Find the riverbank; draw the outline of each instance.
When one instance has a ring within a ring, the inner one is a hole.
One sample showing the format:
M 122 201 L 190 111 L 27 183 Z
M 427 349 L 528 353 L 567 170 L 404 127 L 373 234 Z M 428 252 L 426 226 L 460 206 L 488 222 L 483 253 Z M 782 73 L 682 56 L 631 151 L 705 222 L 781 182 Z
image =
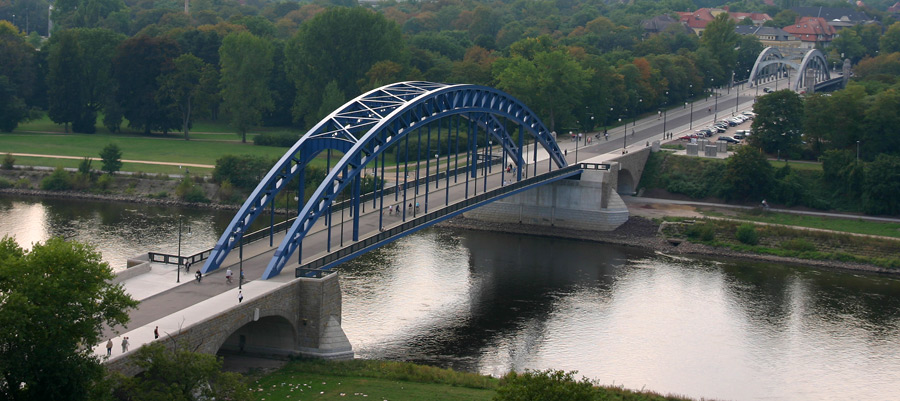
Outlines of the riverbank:
M 870 264 L 829 260 L 819 260 L 737 251 L 731 249 L 692 242 L 680 239 L 671 241 L 663 236 L 660 231 L 661 223 L 644 217 L 633 216 L 624 224 L 612 232 L 576 230 L 556 227 L 533 226 L 517 224 L 487 223 L 459 216 L 440 224 L 445 227 L 484 231 L 494 231 L 515 234 L 536 235 L 590 241 L 601 243 L 641 248 L 661 254 L 683 256 L 697 256 L 747 260 L 797 265 L 836 270 L 847 270 L 871 273 L 898 275 L 900 271 L 893 269 L 888 269 Z
M 747 252 L 683 240 L 671 241 L 661 234 L 659 218 L 665 216 L 688 217 L 703 217 L 690 208 L 682 205 L 673 205 L 665 210 L 647 209 L 640 206 L 630 207 L 632 216 L 624 225 L 611 232 L 575 230 L 555 227 L 530 226 L 519 224 L 484 223 L 459 216 L 439 224 L 439 226 L 485 231 L 494 231 L 520 234 L 558 237 L 643 248 L 665 254 L 685 256 L 692 255 L 708 257 L 720 257 L 809 266 L 819 268 L 846 270 L 885 274 L 900 274 L 898 270 L 885 268 L 872 264 L 833 260 L 825 260 L 790 257 L 754 252 Z M 35 189 L 49 172 L 30 170 L 1 170 L 0 176 L 18 185 L 12 188 L 0 189 L 0 194 L 34 197 L 136 203 L 153 205 L 187 207 L 220 210 L 238 210 L 240 205 L 215 202 L 204 203 L 188 202 L 169 196 L 174 193 L 179 180 L 152 176 L 148 177 L 116 176 L 111 187 L 105 192 L 74 191 L 51 191 Z M 209 199 L 215 199 L 218 188 L 214 183 L 204 183 L 200 185 Z

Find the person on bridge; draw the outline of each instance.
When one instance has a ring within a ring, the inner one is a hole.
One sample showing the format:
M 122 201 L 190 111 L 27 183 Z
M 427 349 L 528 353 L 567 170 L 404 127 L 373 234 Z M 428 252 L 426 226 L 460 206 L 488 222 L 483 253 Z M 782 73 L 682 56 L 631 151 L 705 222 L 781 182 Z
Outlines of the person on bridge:
M 233 273 L 231 269 L 230 268 L 226 270 L 226 282 L 227 284 L 231 284 L 232 282 L 232 277 Z
M 198 283 L 200 283 L 202 278 L 202 274 L 201 274 L 200 270 L 197 270 L 195 274 L 196 279 Z
M 154 339 L 158 339 L 159 337 L 158 326 L 156 326 L 154 330 Z
M 123 338 L 121 345 L 123 354 L 127 352 L 129 344 L 128 338 L 127 336 Z
M 239 289 L 238 297 L 239 303 L 241 303 L 243 299 L 243 296 L 241 291 Z
M 106 345 L 107 353 L 107 357 L 110 357 L 112 352 L 113 344 L 112 339 L 109 339 Z

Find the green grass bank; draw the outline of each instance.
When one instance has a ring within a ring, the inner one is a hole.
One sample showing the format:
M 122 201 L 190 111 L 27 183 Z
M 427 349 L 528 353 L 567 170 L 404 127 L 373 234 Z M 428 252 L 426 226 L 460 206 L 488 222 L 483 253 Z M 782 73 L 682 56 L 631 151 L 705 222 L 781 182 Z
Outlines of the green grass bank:
M 348 361 L 301 360 L 292 361 L 279 370 L 251 379 L 250 386 L 255 400 L 337 400 L 360 399 L 402 401 L 407 400 L 475 400 L 552 399 L 646 401 L 683 401 L 689 398 L 659 395 L 649 392 L 637 392 L 615 387 L 597 386 L 586 380 L 577 381 L 562 374 L 509 375 L 499 379 L 491 377 L 410 363 L 356 359 Z M 510 394 L 528 397 L 523 398 L 510 398 Z M 574 395 L 569 397 L 562 394 Z

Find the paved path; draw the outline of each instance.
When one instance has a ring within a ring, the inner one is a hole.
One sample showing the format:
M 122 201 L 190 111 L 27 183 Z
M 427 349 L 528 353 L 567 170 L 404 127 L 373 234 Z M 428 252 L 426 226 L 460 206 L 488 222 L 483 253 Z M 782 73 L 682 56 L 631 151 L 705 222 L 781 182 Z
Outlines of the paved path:
M 189 163 L 169 162 L 134 160 L 121 159 L 122 162 L 144 164 L 160 165 L 179 166 L 191 167 L 210 168 L 215 168 L 215 165 L 195 164 Z M 31 157 L 53 158 L 58 159 L 68 159 L 81 160 L 85 157 L 75 156 L 54 155 L 42 154 L 18 153 L 10 153 L 14 156 Z M 89 157 L 90 160 L 99 161 L 103 159 L 95 157 Z

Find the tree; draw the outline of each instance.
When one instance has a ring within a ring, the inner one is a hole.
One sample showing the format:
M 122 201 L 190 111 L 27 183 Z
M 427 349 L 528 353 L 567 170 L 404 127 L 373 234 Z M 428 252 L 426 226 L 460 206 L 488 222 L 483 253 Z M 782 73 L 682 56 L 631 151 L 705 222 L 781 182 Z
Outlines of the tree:
M 894 215 L 900 214 L 900 156 L 894 155 L 880 154 L 875 160 L 867 165 L 865 173 L 865 184 L 863 196 L 863 207 L 866 213 Z
M 881 37 L 879 41 L 880 53 L 885 54 L 897 52 L 900 52 L 900 22 L 895 22 L 889 26 L 885 33 Z
M 127 295 L 120 284 L 111 284 L 114 274 L 108 264 L 102 261 L 100 253 L 87 245 L 52 237 L 43 243 L 34 243 L 30 252 L 21 249 L 11 237 L 5 237 L 0 243 L 0 319 L 0 398 L 11 400 L 85 400 L 98 398 L 104 371 L 97 356 L 93 355 L 92 346 L 101 342 L 100 336 L 104 325 L 112 327 L 124 324 L 129 320 L 127 310 L 136 306 L 137 302 Z
M 200 92 L 211 92 L 215 89 L 204 85 L 212 83 L 203 79 L 204 74 L 209 74 L 212 67 L 193 55 L 188 53 L 180 56 L 174 60 L 174 68 L 158 77 L 160 86 L 157 98 L 160 104 L 173 104 L 182 116 L 182 128 L 185 140 L 189 140 L 189 128 L 196 99 L 204 97 Z
M 54 6 L 54 21 L 62 26 L 69 28 L 85 27 L 90 28 L 97 27 L 110 15 L 126 7 L 123 0 L 56 0 Z
M 242 142 L 246 143 L 246 134 L 250 127 L 260 123 L 263 112 L 272 109 L 274 106 L 268 86 L 268 82 L 272 68 L 272 43 L 247 32 L 236 32 L 225 37 L 220 51 L 222 96 L 224 109 L 230 116 L 232 124 L 242 138 Z
M 879 153 L 900 154 L 900 133 L 898 129 L 900 125 L 900 94 L 897 89 L 891 88 L 875 95 L 873 100 L 865 111 L 865 127 L 861 136 L 865 152 L 864 155 L 873 155 Z
M 49 46 L 50 50 L 48 74 L 49 96 L 49 116 L 55 123 L 64 124 L 68 133 L 68 124 L 72 123 L 74 132 L 89 133 L 95 132 L 96 116 L 100 109 L 112 102 L 114 83 L 111 73 L 112 60 L 116 47 L 124 40 L 124 36 L 105 29 L 73 29 L 60 31 L 51 38 Z
M 297 89 L 293 112 L 296 121 L 302 121 L 307 125 L 314 124 L 321 105 L 320 95 L 329 82 L 336 81 L 340 91 L 351 98 L 361 92 L 359 82 L 376 62 L 387 60 L 406 66 L 404 51 L 405 45 L 399 26 L 388 20 L 384 16 L 361 7 L 345 8 L 337 7 L 321 13 L 302 25 L 296 35 L 289 40 L 285 48 L 286 68 L 288 76 Z
M 756 61 L 759 55 L 764 49 L 763 45 L 755 35 L 744 35 L 740 37 L 735 69 L 735 79 L 739 80 L 749 78 L 749 73 Z
M 101 150 L 100 154 L 102 165 L 102 170 L 112 175 L 114 172 L 119 171 L 122 165 L 121 158 L 122 152 L 116 143 L 110 143 Z
M 764 154 L 756 148 L 749 146 L 742 146 L 730 157 L 726 161 L 726 169 L 723 179 L 727 188 L 722 195 L 725 199 L 734 200 L 756 200 L 765 197 L 774 184 L 774 171 Z
M 701 39 L 701 47 L 708 49 L 712 56 L 707 62 L 717 64 L 723 73 L 729 73 L 734 70 L 737 57 L 737 53 L 735 49 L 739 39 L 739 35 L 735 31 L 736 24 L 730 17 L 728 13 L 721 13 L 708 23 Z M 716 82 L 724 82 L 727 77 L 723 76 L 713 76 Z
M 243 155 L 239 156 L 231 155 L 226 155 L 216 160 L 216 166 L 213 172 L 213 178 L 215 182 L 220 183 L 228 181 L 236 187 L 245 190 L 252 190 L 271 167 L 273 163 L 272 161 L 259 156 Z
M 780 90 L 759 98 L 754 107 L 754 112 L 758 114 L 754 119 L 751 127 L 753 131 L 750 141 L 753 145 L 769 153 L 779 152 L 786 157 L 792 152 L 798 151 L 801 140 L 801 131 L 803 119 L 803 104 L 798 94 L 789 90 Z
M 81 104 L 84 75 L 82 60 L 84 53 L 77 42 L 77 33 L 73 30 L 64 30 L 55 35 L 56 42 L 51 47 L 49 59 L 48 83 L 49 91 L 49 107 L 48 114 L 51 120 L 58 124 L 64 124 L 65 132 L 69 132 L 69 124 L 78 120 L 82 112 Z
M 121 106 L 122 115 L 128 119 L 131 127 L 142 129 L 145 134 L 149 135 L 152 129 L 166 131 L 180 126 L 178 115 L 172 108 L 161 108 L 157 102 L 157 93 L 159 89 L 158 77 L 173 68 L 172 60 L 180 54 L 178 44 L 170 39 L 139 36 L 127 39 L 118 47 L 113 61 L 114 73 L 118 86 L 116 94 L 117 103 Z
M 0 75 L 0 131 L 6 132 L 10 132 L 16 128 L 19 122 L 25 120 L 28 115 L 24 100 L 16 96 L 15 86 L 10 82 L 8 77 L 4 75 Z
M 799 14 L 792 10 L 788 9 L 783 9 L 774 16 L 772 21 L 774 26 L 779 28 L 783 28 L 794 23 L 799 16 Z
M 123 378 L 120 390 L 124 391 L 132 401 L 147 401 L 162 400 L 191 401 L 197 399 L 223 399 L 239 401 L 251 399 L 249 391 L 240 374 L 222 371 L 222 361 L 211 355 L 187 351 L 176 347 L 170 351 L 161 343 L 152 343 L 137 350 L 132 360 L 144 372 L 138 376 Z
M 0 118 L 0 131 L 12 131 L 21 122 L 29 118 L 28 108 L 33 105 L 31 101 L 34 95 L 37 84 L 35 77 L 35 50 L 26 43 L 24 37 L 15 26 L 6 21 L 0 21 Z
M 336 81 L 332 81 L 326 86 L 322 95 L 322 104 L 318 114 L 320 119 L 325 117 L 344 104 L 347 100 L 345 96 L 338 88 Z
M 830 47 L 838 54 L 843 54 L 845 59 L 849 59 L 855 64 L 861 60 L 866 53 L 866 49 L 862 42 L 862 38 L 852 29 L 848 29 L 846 30 L 842 30 L 840 35 L 836 36 L 832 41 Z
M 833 118 L 831 97 L 820 94 L 814 94 L 806 97 L 804 104 L 803 137 L 808 144 L 815 155 L 820 155 L 823 151 L 829 135 L 834 124 Z
M 511 57 L 498 59 L 492 68 L 497 88 L 508 92 L 526 104 L 543 118 L 551 130 L 555 130 L 557 122 L 571 116 L 571 111 L 580 103 L 583 89 L 587 87 L 591 72 L 583 68 L 569 55 L 561 50 L 549 51 L 528 52 L 524 54 L 534 54 L 529 58 L 517 55 Z

